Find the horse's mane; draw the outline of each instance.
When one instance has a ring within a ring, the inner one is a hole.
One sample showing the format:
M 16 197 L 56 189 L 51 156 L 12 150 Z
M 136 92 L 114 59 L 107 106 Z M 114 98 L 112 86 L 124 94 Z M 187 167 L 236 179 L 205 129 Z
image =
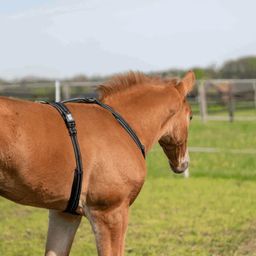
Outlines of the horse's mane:
M 133 87 L 142 85 L 156 83 L 160 85 L 164 85 L 169 84 L 176 85 L 179 79 L 175 78 L 167 79 L 162 79 L 159 77 L 155 77 L 147 76 L 141 72 L 134 72 L 130 71 L 130 72 L 122 74 L 116 75 L 110 80 L 101 85 L 97 88 L 97 90 L 100 94 L 100 99 L 103 99 L 111 95 L 124 91 Z

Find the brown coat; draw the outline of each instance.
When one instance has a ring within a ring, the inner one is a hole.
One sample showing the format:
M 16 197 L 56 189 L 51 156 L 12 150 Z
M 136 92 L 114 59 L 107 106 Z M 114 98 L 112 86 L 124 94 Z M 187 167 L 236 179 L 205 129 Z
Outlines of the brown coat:
M 49 105 L 0 97 L 0 195 L 18 203 L 44 208 L 51 209 L 47 244 L 46 249 L 46 255 L 68 255 L 75 233 L 80 221 L 81 217 L 61 213 L 66 208 L 70 195 L 75 166 L 74 152 L 68 132 L 60 115 L 53 107 Z M 77 103 L 67 103 L 77 124 L 78 136 L 84 169 L 82 189 L 79 205 L 77 212 L 90 220 L 95 233 L 98 251 L 99 255 L 124 255 L 124 238 L 128 220 L 128 208 L 136 198 L 144 182 L 146 171 L 145 161 L 139 149 L 128 134 L 113 117 L 108 111 L 96 105 Z M 190 109 L 184 98 L 192 88 L 195 80 L 193 72 L 189 72 L 181 81 L 176 80 L 164 81 L 147 77 L 139 73 L 131 73 L 127 75 L 117 77 L 108 84 L 101 86 L 101 100 L 119 112 L 135 131 L 148 152 L 155 143 L 159 141 L 169 159 L 171 168 L 176 172 L 183 172 L 188 166 L 187 140 Z

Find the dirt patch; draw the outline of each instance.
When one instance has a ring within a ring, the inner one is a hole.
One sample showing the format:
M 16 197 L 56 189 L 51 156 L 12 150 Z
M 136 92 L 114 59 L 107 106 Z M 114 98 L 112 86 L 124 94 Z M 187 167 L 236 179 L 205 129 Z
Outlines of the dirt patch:
M 255 222 L 251 224 L 246 235 L 246 239 L 238 246 L 238 248 L 234 254 L 234 256 L 256 256 L 256 222 Z
M 240 246 L 239 247 L 236 253 L 235 254 L 236 256 L 240 256 L 244 255 L 249 256 L 256 256 L 256 238 L 252 238 L 251 240 L 247 241 Z

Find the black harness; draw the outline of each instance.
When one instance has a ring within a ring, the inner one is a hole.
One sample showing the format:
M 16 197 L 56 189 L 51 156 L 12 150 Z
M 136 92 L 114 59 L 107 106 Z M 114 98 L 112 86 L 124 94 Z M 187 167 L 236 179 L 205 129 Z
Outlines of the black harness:
M 44 103 L 49 104 L 58 110 L 62 117 L 65 123 L 70 135 L 74 151 L 76 161 L 76 165 L 72 187 L 69 201 L 65 211 L 72 214 L 77 214 L 76 210 L 78 206 L 82 185 L 83 171 L 82 160 L 79 145 L 77 138 L 77 133 L 76 124 L 74 119 L 71 113 L 65 104 L 69 102 L 82 103 L 96 104 L 109 111 L 126 131 L 131 137 L 139 148 L 144 158 L 145 158 L 145 148 L 141 142 L 136 134 L 126 121 L 121 117 L 121 115 L 116 112 L 109 106 L 101 102 L 95 98 L 75 98 L 73 99 L 67 100 L 60 102 L 51 103 L 45 102 L 41 102 Z

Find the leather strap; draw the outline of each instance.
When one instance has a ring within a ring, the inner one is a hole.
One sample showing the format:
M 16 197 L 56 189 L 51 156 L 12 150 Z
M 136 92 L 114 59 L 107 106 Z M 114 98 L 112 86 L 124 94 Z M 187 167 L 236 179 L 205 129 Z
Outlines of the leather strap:
M 140 141 L 137 135 L 129 125 L 122 117 L 120 114 L 115 111 L 109 106 L 99 101 L 95 98 L 74 98 L 66 101 L 51 103 L 40 101 L 43 103 L 49 104 L 58 110 L 62 117 L 65 122 L 67 128 L 69 132 L 73 146 L 75 157 L 76 163 L 76 167 L 69 201 L 65 211 L 72 214 L 77 214 L 76 210 L 79 204 L 80 195 L 82 186 L 83 170 L 81 155 L 79 145 L 77 138 L 77 133 L 75 121 L 71 113 L 68 108 L 64 103 L 72 102 L 83 103 L 96 104 L 109 111 L 126 131 L 131 137 L 139 148 L 144 158 L 145 158 L 145 147 Z
M 75 121 L 71 113 L 67 107 L 63 103 L 59 102 L 54 102 L 56 103 L 50 103 L 50 105 L 54 107 L 58 110 L 65 122 L 67 128 L 69 132 L 73 146 L 75 157 L 76 163 L 76 167 L 74 172 L 74 176 L 70 197 L 67 207 L 66 206 L 65 212 L 71 213 L 72 214 L 76 214 L 76 210 L 78 206 L 79 202 L 82 184 L 83 170 L 81 155 L 79 145 L 77 138 L 77 133 Z
M 127 132 L 132 138 L 136 144 L 139 148 L 144 158 L 145 158 L 145 148 L 134 131 L 127 122 L 123 119 L 121 115 L 115 111 L 109 106 L 108 105 L 101 102 L 95 98 L 75 98 L 63 101 L 62 101 L 63 103 L 74 102 L 81 103 L 85 103 L 96 104 L 109 111 L 115 118 L 120 124 Z

